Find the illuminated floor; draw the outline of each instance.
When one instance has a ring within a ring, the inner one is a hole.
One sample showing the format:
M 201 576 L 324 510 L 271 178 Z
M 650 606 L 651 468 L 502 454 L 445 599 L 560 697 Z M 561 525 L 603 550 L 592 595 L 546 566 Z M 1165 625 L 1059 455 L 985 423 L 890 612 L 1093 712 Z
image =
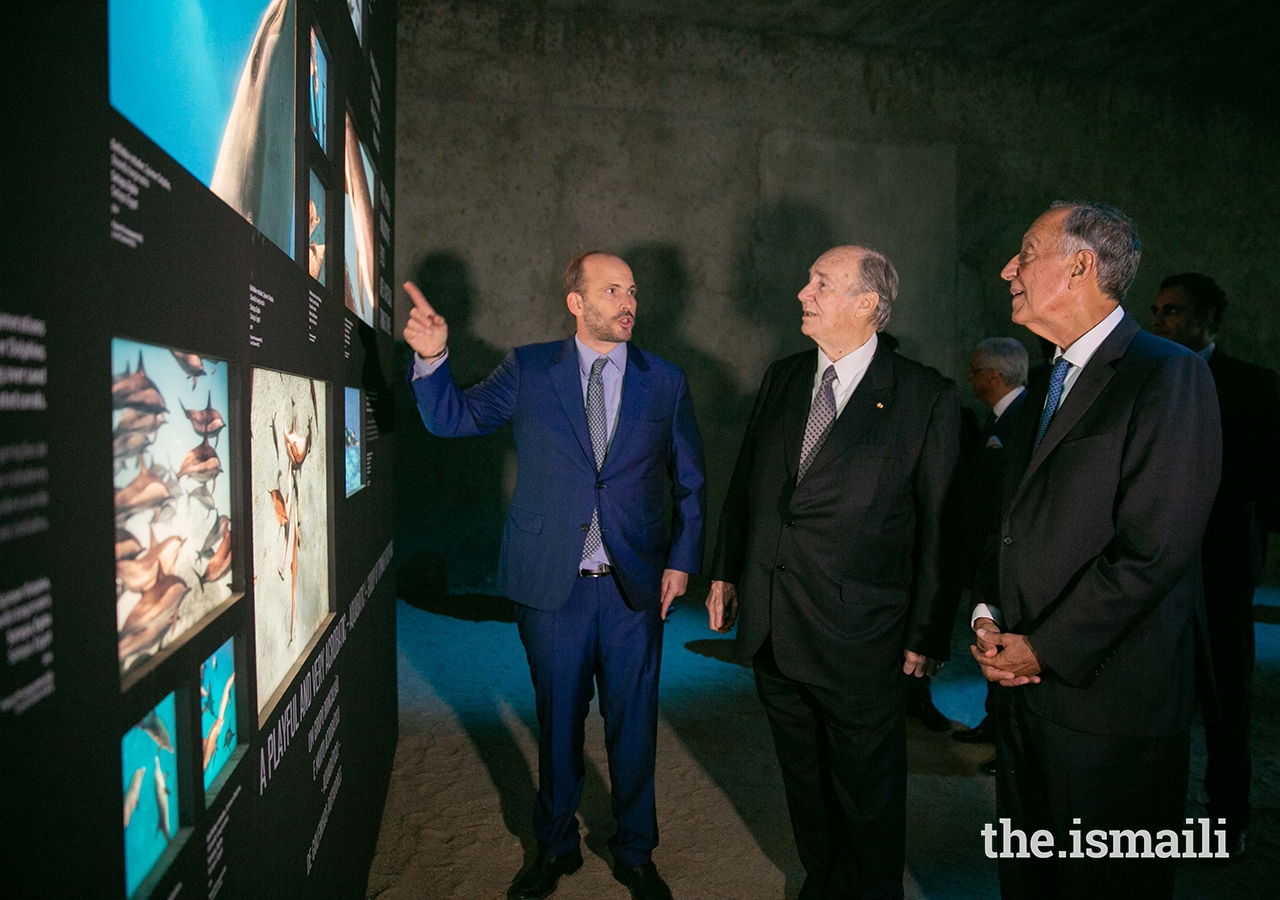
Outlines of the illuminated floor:
M 473 595 L 446 598 L 428 611 L 398 601 L 400 741 L 367 896 L 387 900 L 485 900 L 503 897 L 511 878 L 535 849 L 529 818 L 535 786 L 536 723 L 527 668 L 507 601 Z M 767 726 L 749 671 L 724 660 L 726 645 L 708 631 L 696 588 L 668 622 L 664 642 L 657 784 L 661 843 L 654 858 L 678 898 L 794 898 L 804 877 L 792 846 L 783 794 Z M 998 898 L 994 863 L 983 856 L 979 829 L 994 817 L 994 783 L 976 770 L 991 748 L 966 746 L 927 731 L 911 719 L 906 896 L 921 898 Z M 1179 867 L 1179 897 L 1257 897 L 1272 893 L 1280 855 L 1280 590 L 1260 593 L 1254 735 L 1254 816 L 1248 860 L 1224 870 L 1189 861 Z M 612 831 L 601 723 L 593 712 L 586 731 L 590 765 L 582 806 L 586 865 L 561 883 L 556 898 L 626 898 L 628 893 L 609 876 L 607 840 Z M 934 702 L 952 719 L 969 726 L 980 720 L 984 685 L 959 642 L 953 662 L 934 683 Z M 1200 815 L 1203 741 L 1195 730 L 1188 815 Z

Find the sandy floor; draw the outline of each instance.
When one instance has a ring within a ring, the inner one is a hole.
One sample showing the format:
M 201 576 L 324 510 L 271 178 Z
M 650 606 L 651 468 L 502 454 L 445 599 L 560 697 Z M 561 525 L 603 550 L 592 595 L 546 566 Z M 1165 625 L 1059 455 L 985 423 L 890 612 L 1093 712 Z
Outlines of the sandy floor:
M 485 900 L 502 897 L 513 876 L 536 850 L 529 821 L 536 780 L 536 722 L 527 668 L 507 601 L 473 595 L 445 598 L 423 610 L 398 601 L 400 739 L 367 896 L 381 900 Z M 804 877 L 794 850 L 771 738 L 748 670 L 726 661 L 726 644 L 707 630 L 700 602 L 685 600 L 665 628 L 656 794 L 662 839 L 654 858 L 677 898 L 794 898 Z M 998 898 L 994 861 L 984 858 L 979 829 L 994 817 L 994 783 L 976 770 L 991 748 L 963 745 L 910 721 L 907 898 Z M 1259 664 L 1255 687 L 1255 808 L 1248 860 L 1223 870 L 1188 861 L 1179 868 L 1178 897 L 1268 897 L 1280 871 L 1280 591 L 1259 596 Z M 562 880 L 556 898 L 627 898 L 609 873 L 606 841 L 613 830 L 601 720 L 593 711 L 587 726 L 588 777 L 581 808 L 586 863 L 581 871 Z M 961 727 L 979 721 L 984 685 L 958 645 L 956 660 L 934 684 L 935 703 Z M 1188 815 L 1201 815 L 1203 747 L 1195 730 Z

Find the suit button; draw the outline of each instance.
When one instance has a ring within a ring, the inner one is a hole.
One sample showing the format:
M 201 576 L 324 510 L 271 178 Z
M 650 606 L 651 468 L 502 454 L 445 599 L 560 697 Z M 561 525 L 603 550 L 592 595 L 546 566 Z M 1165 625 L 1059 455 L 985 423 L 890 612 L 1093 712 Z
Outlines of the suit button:
M 581 531 L 586 532 L 588 532 L 590 528 L 589 523 L 587 524 L 582 524 L 580 527 Z
M 1013 544 L 1013 539 L 1009 536 L 1005 536 L 1003 539 L 1003 543 L 1005 546 L 1009 546 Z
M 775 571 L 781 573 L 786 571 L 786 566 L 781 564 L 780 564 L 775 567 Z
M 793 520 L 789 520 L 784 523 L 784 527 L 786 528 L 790 528 L 794 526 L 794 524 L 795 524 Z
M 598 481 L 595 485 L 596 489 L 604 489 L 605 485 L 602 481 Z

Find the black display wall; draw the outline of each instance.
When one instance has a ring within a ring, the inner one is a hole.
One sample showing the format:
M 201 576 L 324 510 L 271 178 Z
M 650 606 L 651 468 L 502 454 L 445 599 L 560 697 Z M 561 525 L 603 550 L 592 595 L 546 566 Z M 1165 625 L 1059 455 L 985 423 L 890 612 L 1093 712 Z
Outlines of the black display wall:
M 0 667 L 1 896 L 118 898 L 363 897 L 396 742 L 394 590 L 388 571 L 392 550 L 392 293 L 396 12 L 394 0 L 110 0 L 106 4 L 38 5 L 6 29 L 5 247 L 0 308 L 0 623 L 6 653 Z

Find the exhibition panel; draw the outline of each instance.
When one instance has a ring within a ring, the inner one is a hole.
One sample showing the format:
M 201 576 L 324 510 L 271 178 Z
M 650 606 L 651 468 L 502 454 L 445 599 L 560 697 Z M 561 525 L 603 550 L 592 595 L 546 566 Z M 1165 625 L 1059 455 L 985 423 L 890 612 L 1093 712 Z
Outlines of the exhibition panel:
M 6 217 L 25 209 L 0 298 L 0 343 L 6 375 L 0 398 L 0 552 L 5 557 L 0 614 L 9 649 L 0 666 L 0 771 L 28 826 L 6 846 L 0 895 L 91 897 L 362 897 L 396 740 L 396 717 L 390 478 L 369 479 L 372 468 L 389 474 L 391 443 L 369 439 L 392 428 L 391 200 L 394 181 L 395 3 L 381 0 L 108 0 L 85 16 L 43 9 L 31 30 L 61 37 L 21 57 L 37 86 L 18 108 L 33 180 L 7 188 Z

